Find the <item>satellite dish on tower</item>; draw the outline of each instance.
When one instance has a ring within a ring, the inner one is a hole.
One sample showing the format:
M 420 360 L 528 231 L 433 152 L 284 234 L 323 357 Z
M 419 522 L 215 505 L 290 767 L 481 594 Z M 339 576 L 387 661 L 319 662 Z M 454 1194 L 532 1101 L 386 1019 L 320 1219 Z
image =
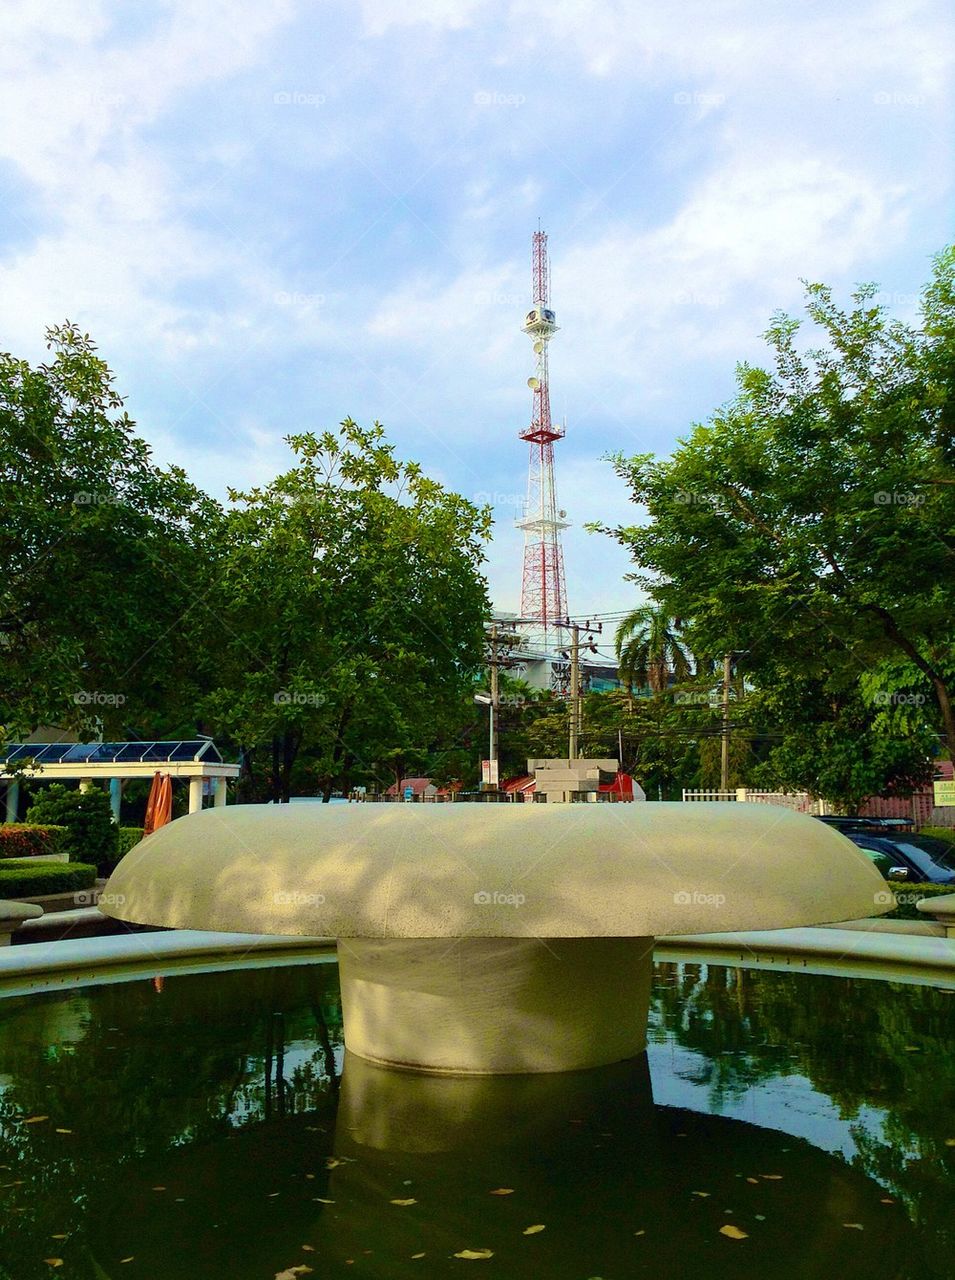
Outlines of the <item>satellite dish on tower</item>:
M 539 380 L 535 377 L 532 376 L 527 379 L 527 384 L 529 388 L 536 391 L 539 388 L 540 384 Z
M 538 341 L 533 344 L 533 349 L 536 354 L 540 354 L 544 349 L 544 345 L 542 341 Z

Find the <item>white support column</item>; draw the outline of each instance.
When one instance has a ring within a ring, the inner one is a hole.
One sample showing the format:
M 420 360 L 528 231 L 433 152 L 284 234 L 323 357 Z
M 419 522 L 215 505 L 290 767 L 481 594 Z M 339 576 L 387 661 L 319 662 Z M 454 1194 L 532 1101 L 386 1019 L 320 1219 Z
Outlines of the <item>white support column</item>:
M 227 803 L 227 779 L 224 777 L 219 777 L 215 780 L 214 803 L 214 807 L 224 807 Z
M 6 807 L 6 822 L 11 823 L 16 822 L 17 818 L 19 801 L 19 782 L 15 779 L 7 779 Z
M 188 810 L 190 814 L 200 811 L 202 809 L 203 791 L 203 777 L 191 777 L 189 781 L 189 799 Z

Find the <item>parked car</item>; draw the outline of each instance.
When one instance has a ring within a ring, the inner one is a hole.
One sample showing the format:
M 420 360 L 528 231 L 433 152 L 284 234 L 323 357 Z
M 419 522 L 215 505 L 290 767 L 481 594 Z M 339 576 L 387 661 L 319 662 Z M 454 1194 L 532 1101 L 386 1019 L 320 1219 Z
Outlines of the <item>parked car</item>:
M 882 835 L 859 829 L 848 829 L 843 833 L 871 859 L 886 879 L 926 883 L 955 884 L 955 845 L 932 837 L 916 835 Z
M 906 832 L 911 830 L 913 825 L 911 819 L 897 818 L 886 818 L 834 815 L 817 816 L 819 820 L 844 832 L 860 829 L 878 830 L 888 834 L 902 831 Z

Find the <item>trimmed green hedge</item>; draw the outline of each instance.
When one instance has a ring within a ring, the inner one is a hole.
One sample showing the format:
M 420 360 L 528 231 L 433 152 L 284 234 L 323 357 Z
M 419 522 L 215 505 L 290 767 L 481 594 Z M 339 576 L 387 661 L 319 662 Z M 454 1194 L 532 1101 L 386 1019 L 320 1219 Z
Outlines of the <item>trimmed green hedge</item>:
M 64 826 L 23 823 L 0 823 L 0 859 L 56 854 L 68 851 L 68 832 Z
M 902 919 L 930 921 L 931 917 L 916 909 L 916 903 L 923 898 L 945 895 L 955 892 L 955 886 L 932 883 L 915 884 L 907 881 L 887 881 L 889 887 L 896 897 L 898 905 L 892 912 L 880 918 L 889 919 Z
M 955 829 L 929 826 L 920 829 L 918 834 L 939 839 L 951 845 L 955 846 Z
M 16 859 L 0 860 L 0 898 L 36 897 L 40 895 L 73 892 L 88 889 L 94 885 L 97 875 L 97 868 L 91 865 L 76 863 L 44 863 L 25 866 Z
M 120 827 L 118 831 L 117 846 L 117 862 L 133 847 L 143 839 L 145 829 L 136 827 Z
M 27 811 L 27 819 L 32 822 L 61 825 L 67 828 L 70 860 L 83 863 L 108 864 L 115 857 L 116 843 L 116 827 L 113 823 L 109 797 L 105 791 L 95 786 L 83 791 L 60 784 L 49 784 L 40 790 Z

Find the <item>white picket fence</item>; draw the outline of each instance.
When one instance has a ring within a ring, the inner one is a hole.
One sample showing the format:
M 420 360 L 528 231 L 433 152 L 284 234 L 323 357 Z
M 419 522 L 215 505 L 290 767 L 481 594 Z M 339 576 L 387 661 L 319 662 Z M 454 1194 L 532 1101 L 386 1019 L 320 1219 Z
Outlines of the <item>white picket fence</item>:
M 789 808 L 802 813 L 818 815 L 827 813 L 826 801 L 812 798 L 806 793 L 789 793 L 765 791 L 756 791 L 743 787 L 732 790 L 696 790 L 684 789 L 682 793 L 683 801 L 710 801 L 771 804 Z

